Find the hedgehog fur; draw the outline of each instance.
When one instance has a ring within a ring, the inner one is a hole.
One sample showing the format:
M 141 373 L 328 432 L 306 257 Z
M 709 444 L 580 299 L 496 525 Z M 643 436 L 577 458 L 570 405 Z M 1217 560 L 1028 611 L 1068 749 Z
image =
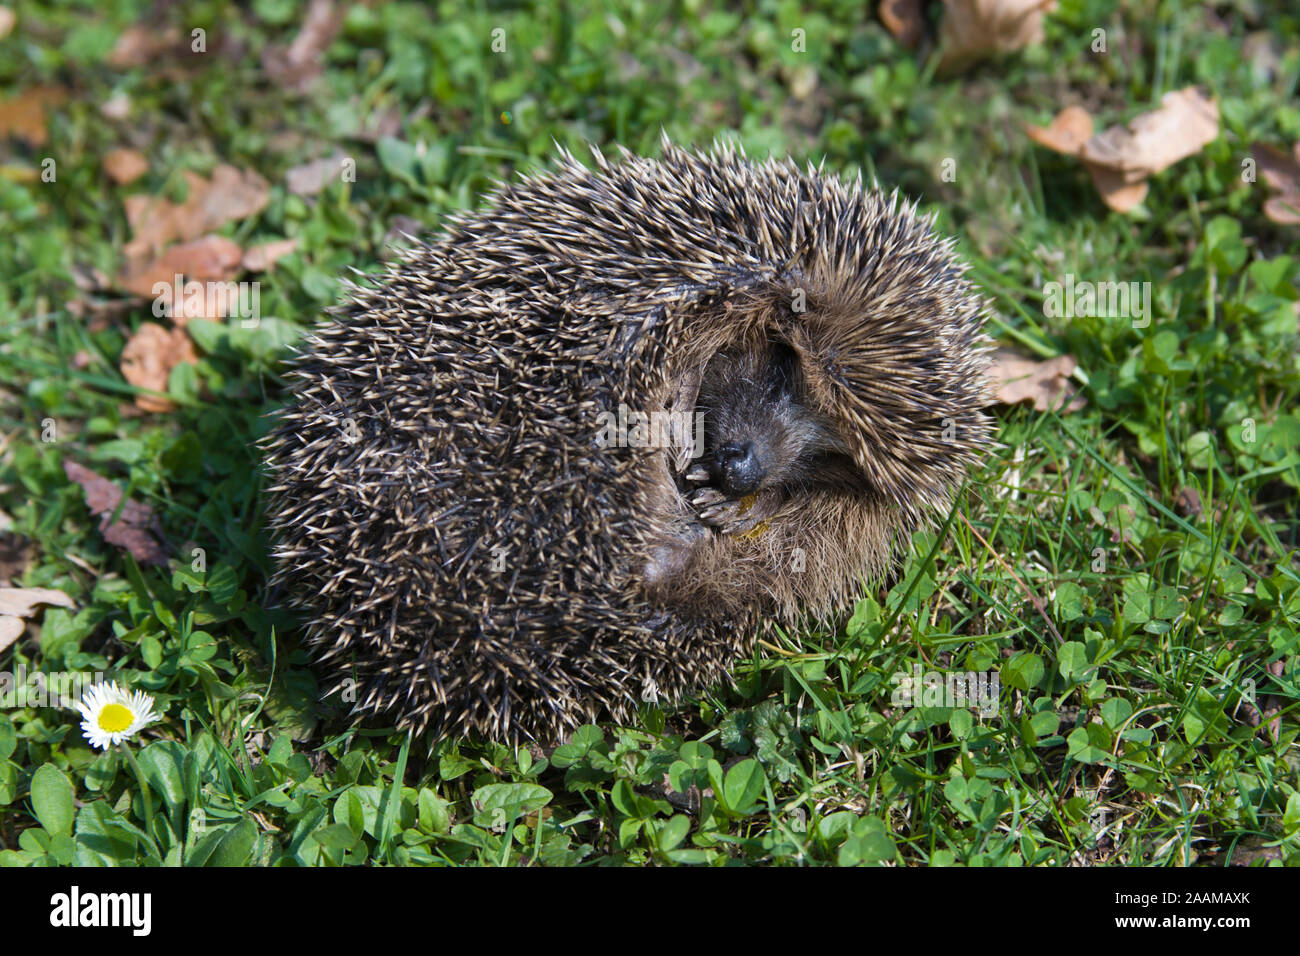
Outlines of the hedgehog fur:
M 290 376 L 291 401 L 267 440 L 270 522 L 278 541 L 276 579 L 309 615 L 308 643 L 357 712 L 415 731 L 549 742 L 603 713 L 625 720 L 639 700 L 672 699 L 723 680 L 766 625 L 831 614 L 887 568 L 910 534 L 950 508 L 967 469 L 989 443 L 983 306 L 946 238 L 899 197 L 786 162 L 753 163 L 732 146 L 692 153 L 664 142 L 662 159 L 595 157 L 590 169 L 563 152 L 556 169 L 499 188 L 480 211 L 452 216 L 441 236 L 408 250 L 381 275 L 349 289 L 350 299 L 306 340 Z M 775 344 L 793 351 L 803 405 L 837 428 L 851 482 L 808 486 L 773 503 L 761 523 L 730 533 L 700 521 L 684 476 L 700 449 L 679 429 L 668 442 L 610 442 L 599 430 L 622 410 L 692 412 L 712 356 Z M 665 547 L 680 552 L 668 565 L 655 563 Z

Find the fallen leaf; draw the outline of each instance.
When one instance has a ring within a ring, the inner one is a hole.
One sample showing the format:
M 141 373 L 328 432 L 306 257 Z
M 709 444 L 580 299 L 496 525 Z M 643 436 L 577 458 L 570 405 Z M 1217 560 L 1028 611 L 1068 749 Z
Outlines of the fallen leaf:
M 945 11 L 940 27 L 941 69 L 956 69 L 985 56 L 1013 52 L 1044 39 L 1043 16 L 1055 7 L 1053 0 L 944 0 Z
M 1077 154 L 1085 142 L 1093 136 L 1094 124 L 1091 114 L 1082 107 L 1071 105 L 1061 110 L 1047 127 L 1026 126 L 1026 132 L 1035 142 L 1057 152 L 1069 154 Z
M 157 392 L 166 393 L 168 377 L 172 369 L 182 362 L 196 363 L 199 359 L 184 328 L 167 329 L 155 323 L 144 323 L 125 345 L 120 360 L 122 374 L 130 384 Z M 141 394 L 134 397 L 135 404 L 144 411 L 165 412 L 173 409 L 176 405 L 166 397 Z
M 1263 208 L 1266 218 L 1276 223 L 1284 225 L 1300 225 L 1300 192 L 1285 195 L 1272 197 L 1264 202 Z
M 210 180 L 188 170 L 184 173 L 188 186 L 187 198 L 182 204 L 173 203 L 164 197 L 134 196 L 125 197 L 124 204 L 133 235 L 125 248 L 129 260 L 137 262 L 155 254 L 167 243 L 176 240 L 187 241 L 217 230 L 226 223 L 252 217 L 269 203 L 270 188 L 266 180 L 253 171 L 243 171 L 222 163 L 214 169 Z
M 16 17 L 13 11 L 9 7 L 0 6 L 0 39 L 6 37 L 12 30 L 16 21 Z
M 82 487 L 87 506 L 93 515 L 100 517 L 99 530 L 106 541 L 128 551 L 137 561 L 163 566 L 166 561 L 166 554 L 159 542 L 161 531 L 158 520 L 149 506 L 129 499 L 123 502 L 121 490 L 112 482 L 76 462 L 65 460 L 64 471 L 69 479 Z M 109 524 L 116 511 L 119 519 Z
M 156 28 L 138 24 L 129 27 L 121 33 L 107 59 L 108 65 L 120 68 L 148 65 L 174 52 L 182 42 L 180 31 L 176 27 Z
M 48 107 L 58 105 L 66 99 L 66 90 L 56 86 L 34 86 L 21 91 L 14 96 L 0 102 L 0 137 L 12 135 L 35 148 L 47 143 L 48 136 L 46 111 Z
M 110 177 L 119 185 L 131 183 L 148 171 L 148 162 L 144 155 L 137 150 L 123 148 L 109 151 L 103 158 L 103 167 Z
M 886 29 L 905 47 L 913 49 L 922 38 L 924 29 L 921 7 L 921 0 L 882 0 L 879 11 L 880 18 Z
M 1083 161 L 1103 201 L 1114 211 L 1127 212 L 1141 203 L 1148 193 L 1147 177 L 1200 150 L 1218 136 L 1218 106 L 1192 87 L 1164 94 L 1160 109 L 1137 116 L 1126 125 L 1114 126 L 1098 134 L 1092 134 L 1092 117 L 1080 107 L 1070 106 L 1060 111 L 1048 127 L 1026 127 L 1027 134 L 1037 143 L 1060 153 L 1077 156 Z
M 124 247 L 125 260 L 116 280 L 117 286 L 136 295 L 149 297 L 156 282 L 173 282 L 176 274 L 195 281 L 227 281 L 239 272 L 242 253 L 237 244 L 226 238 L 208 235 L 227 223 L 254 216 L 269 203 L 269 183 L 256 173 L 221 164 L 214 169 L 210 180 L 187 170 L 188 195 L 184 203 L 175 203 L 165 198 L 139 195 L 125 197 L 124 206 L 134 236 Z M 167 248 L 168 244 L 178 240 L 181 244 Z
M 336 8 L 332 0 L 312 0 L 299 33 L 288 47 L 268 46 L 262 54 L 262 66 L 268 77 L 277 83 L 296 92 L 304 92 L 314 84 L 323 71 L 323 54 L 341 29 L 346 11 Z
M 42 588 L 17 588 L 0 586 L 0 615 L 5 615 L 22 618 L 30 617 L 35 608 L 39 604 L 58 606 L 71 609 L 75 608 L 74 602 L 65 592 L 56 589 Z
M 233 166 L 221 164 L 214 169 L 207 193 L 203 197 L 200 209 L 205 221 L 213 228 L 219 223 L 241 220 L 253 216 L 266 207 L 270 198 L 270 187 L 267 181 L 255 172 L 250 170 L 241 171 Z
M 1144 180 L 1134 183 L 1128 183 L 1121 172 L 1092 164 L 1085 163 L 1095 188 L 1108 207 L 1115 211 L 1122 213 L 1128 212 L 1142 203 L 1149 192 L 1148 183 Z
M 238 244 L 225 237 L 210 235 L 191 241 L 169 246 L 157 257 L 120 274 L 118 278 L 119 288 L 142 297 L 154 297 L 154 286 L 160 282 L 173 286 L 178 274 L 184 279 L 200 282 L 223 282 L 234 278 L 240 271 L 243 254 Z M 173 318 L 189 318 L 194 316 L 176 309 Z M 206 316 L 217 319 L 222 316 Z
M 1284 225 L 1300 225 L 1300 143 L 1295 144 L 1292 155 L 1269 145 L 1257 143 L 1251 147 L 1251 152 L 1256 161 L 1259 173 L 1267 185 L 1280 194 L 1267 199 L 1264 204 L 1264 213 L 1269 220 Z
M 19 618 L 7 616 L 0 616 L 0 652 L 15 642 L 21 635 L 25 628 L 24 622 Z
M 289 191 L 297 195 L 308 196 L 317 194 L 329 184 L 340 179 L 342 165 L 346 157 L 339 155 L 333 155 L 291 168 L 286 174 L 286 184 Z
M 1076 359 L 1069 355 L 1058 356 L 1050 360 L 1040 361 L 1023 356 L 1009 349 L 997 349 L 988 371 L 997 401 L 1006 404 L 1015 404 L 1031 400 L 1036 411 L 1056 410 L 1060 413 L 1079 411 L 1087 403 L 1069 379 L 1077 365 Z
M 253 246 L 246 250 L 243 255 L 242 266 L 244 270 L 255 272 L 268 270 L 278 259 L 295 251 L 298 244 L 298 239 L 294 238 L 272 241 Z
M 1218 106 L 1192 86 L 1164 94 L 1159 109 L 1139 115 L 1124 126 L 1114 126 L 1091 138 L 1083 146 L 1080 153 L 1085 162 L 1119 172 L 1128 184 L 1137 183 L 1181 160 L 1197 153 L 1218 136 Z
M 1282 193 L 1300 192 L 1300 143 L 1296 144 L 1292 155 L 1288 155 L 1285 151 L 1263 143 L 1256 143 L 1251 146 L 1251 153 L 1256 162 L 1259 174 L 1269 186 Z

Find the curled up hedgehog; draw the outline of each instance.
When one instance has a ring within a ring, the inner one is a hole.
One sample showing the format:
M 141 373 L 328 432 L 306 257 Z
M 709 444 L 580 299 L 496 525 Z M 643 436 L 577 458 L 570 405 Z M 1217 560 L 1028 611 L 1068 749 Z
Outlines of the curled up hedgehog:
M 310 615 L 309 642 L 358 710 L 412 730 L 547 743 L 603 713 L 624 720 L 640 700 L 672 699 L 725 678 L 767 623 L 792 624 L 842 608 L 886 568 L 911 533 L 948 509 L 968 467 L 989 443 L 982 303 L 947 241 L 898 198 L 783 162 L 753 163 L 728 146 L 698 155 L 665 143 L 663 159 L 596 157 L 590 170 L 565 153 L 556 170 L 503 187 L 477 212 L 453 217 L 442 235 L 407 252 L 309 336 L 291 377 L 292 399 L 269 438 L 269 516 L 278 540 L 276 579 Z

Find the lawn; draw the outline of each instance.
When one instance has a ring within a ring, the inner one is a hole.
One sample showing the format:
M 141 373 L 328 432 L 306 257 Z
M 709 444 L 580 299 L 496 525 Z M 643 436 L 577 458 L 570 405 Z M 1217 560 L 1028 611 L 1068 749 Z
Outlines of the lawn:
M 905 48 L 870 6 L 846 0 L 733 4 L 618 2 L 599 14 L 577 5 L 210 3 L 18 3 L 0 46 L 0 589 L 49 589 L 41 600 L 0 605 L 0 786 L 0 865 L 646 865 L 1280 865 L 1300 863 L 1300 709 L 1300 221 L 1284 200 L 1300 130 L 1300 15 L 1289 4 L 1059 1 L 1040 40 L 1001 55 L 942 69 L 935 42 L 944 7 L 927 3 L 920 46 Z M 908 559 L 833 621 L 767 634 L 726 685 L 683 701 L 644 705 L 630 726 L 586 726 L 556 750 L 407 735 L 349 719 L 347 707 L 318 688 L 297 618 L 274 592 L 258 440 L 282 405 L 288 348 L 342 297 L 341 277 L 376 270 L 407 233 L 435 232 L 449 212 L 475 207 L 499 180 L 548 167 L 560 147 L 657 154 L 662 134 L 687 147 L 734 139 L 753 157 L 790 156 L 912 196 L 956 242 L 989 306 L 989 336 L 1033 361 L 1060 360 L 1043 402 L 994 405 L 999 440 L 950 513 L 914 538 Z M 1159 108 L 1166 94 L 1194 87 L 1217 105 L 1218 127 L 1205 143 L 1149 177 L 1140 201 L 1108 207 L 1080 157 L 1046 148 L 1028 134 L 1070 105 L 1087 109 L 1099 132 Z M 160 719 L 130 741 L 99 751 L 82 735 L 76 711 L 32 690 L 32 674 L 102 676 L 151 695 Z M 257 282 L 259 322 L 205 314 L 163 319 L 148 291 L 176 265 Z M 1058 305 L 1053 284 L 1118 283 L 1150 294 L 1145 316 Z M 926 674 L 996 675 L 996 696 L 974 709 L 926 695 Z

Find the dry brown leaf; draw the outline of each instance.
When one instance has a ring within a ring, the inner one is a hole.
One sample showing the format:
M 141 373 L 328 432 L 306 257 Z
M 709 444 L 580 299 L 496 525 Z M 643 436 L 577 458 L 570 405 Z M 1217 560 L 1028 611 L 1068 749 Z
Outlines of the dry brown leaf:
M 1048 127 L 1026 127 L 1027 134 L 1037 143 L 1058 152 L 1079 157 L 1084 163 L 1103 201 L 1114 211 L 1126 212 L 1141 204 L 1148 192 L 1147 177 L 1198 151 L 1218 136 L 1218 106 L 1191 87 L 1165 94 L 1159 109 L 1136 117 L 1125 126 L 1114 126 L 1097 135 L 1092 133 L 1093 117 L 1080 107 L 1070 106 L 1060 111 Z
M 123 201 L 134 236 L 124 247 L 129 261 L 138 264 L 173 240 L 187 241 L 217 230 L 227 222 L 245 219 L 261 211 L 269 201 L 269 183 L 256 173 L 221 164 L 214 169 L 210 180 L 188 170 L 184 173 L 188 186 L 187 199 L 179 205 L 162 197 L 130 196 Z
M 913 48 L 919 43 L 924 33 L 924 24 L 921 8 L 921 0 L 882 0 L 879 11 L 880 19 L 888 31 L 906 48 Z
M 1278 148 L 1262 143 L 1254 143 L 1251 148 L 1251 153 L 1257 164 L 1259 174 L 1270 187 L 1282 193 L 1300 192 L 1300 143 L 1296 144 L 1292 156 Z
M 294 194 L 305 196 L 315 195 L 332 182 L 339 181 L 342 165 L 346 157 L 340 155 L 333 155 L 291 168 L 286 174 L 286 184 L 289 191 Z
M 346 11 L 336 7 L 332 0 L 312 0 L 299 33 L 288 47 L 268 46 L 262 56 L 262 67 L 270 79 L 297 92 L 304 92 L 314 84 L 323 71 L 323 54 L 341 29 Z
M 0 39 L 6 37 L 12 30 L 16 21 L 16 17 L 12 9 L 4 6 L 0 6 Z
M 1041 361 L 1021 355 L 1009 349 L 997 349 L 990 367 L 989 376 L 994 388 L 996 401 L 1006 404 L 1015 404 L 1031 400 L 1036 411 L 1056 410 L 1060 413 L 1079 411 L 1087 403 L 1069 379 L 1077 365 L 1076 359 L 1069 355 L 1058 356 L 1049 360 Z
M 180 32 L 175 26 L 158 29 L 138 24 L 129 27 L 120 34 L 114 47 L 106 60 L 110 66 L 121 68 L 148 65 L 174 52 L 183 41 Z
M 1118 172 L 1128 184 L 1137 183 L 1179 161 L 1200 151 L 1218 136 L 1219 120 L 1217 104 L 1203 95 L 1194 87 L 1164 93 L 1159 109 L 1139 115 L 1124 126 L 1114 126 L 1093 137 L 1083 145 L 1079 155 L 1088 163 Z
M 944 0 L 945 9 L 940 28 L 940 41 L 943 50 L 940 65 L 941 70 L 959 68 L 985 56 L 1013 52 L 1043 39 L 1043 16 L 1055 7 L 1053 0 Z
M 1047 127 L 1026 126 L 1026 132 L 1034 141 L 1054 151 L 1076 156 L 1085 142 L 1093 136 L 1094 124 L 1091 114 L 1082 107 L 1071 105 L 1061 110 Z
M 148 162 L 144 155 L 137 150 L 122 148 L 112 150 L 105 154 L 102 161 L 105 172 L 119 185 L 127 184 L 137 179 L 148 171 Z
M 270 202 L 270 184 L 253 170 L 242 171 L 230 165 L 222 164 L 215 168 L 207 191 L 200 208 L 206 222 L 215 224 L 245 219 L 258 213 Z
M 243 255 L 242 266 L 244 270 L 255 272 L 268 270 L 278 259 L 296 250 L 298 243 L 296 237 L 288 239 L 271 241 L 253 246 L 246 250 Z
M 24 619 L 31 618 L 37 605 L 41 604 L 75 609 L 74 601 L 65 593 L 57 589 L 0 587 L 0 652 L 20 637 L 25 628 Z
M 115 484 L 76 462 L 65 460 L 64 471 L 68 478 L 82 487 L 87 506 L 95 516 L 110 515 L 115 511 L 122 497 L 122 492 Z
M 25 629 L 25 623 L 21 618 L 6 616 L 0 616 L 0 653 L 20 638 Z
M 144 323 L 124 347 L 120 361 L 121 371 L 128 382 L 138 387 L 165 393 L 169 374 L 174 367 L 182 362 L 197 363 L 198 357 L 184 328 L 167 329 L 155 323 Z M 176 405 L 165 397 L 141 394 L 135 397 L 135 404 L 144 411 L 163 412 L 172 410 Z
M 1134 183 L 1126 183 L 1123 174 L 1110 169 L 1084 162 L 1097 191 L 1108 207 L 1117 212 L 1125 213 L 1141 204 L 1147 196 L 1149 189 L 1148 183 L 1144 180 Z
M 1265 201 L 1263 208 L 1266 218 L 1273 222 L 1284 225 L 1300 225 L 1300 192 L 1273 197 Z
M 115 484 L 76 462 L 65 460 L 64 471 L 69 479 L 82 487 L 87 506 L 93 515 L 100 517 L 99 529 L 106 541 L 128 551 L 137 561 L 159 565 L 166 564 L 166 554 L 159 542 L 161 531 L 157 518 L 148 506 L 132 500 L 122 501 L 122 492 Z M 109 524 L 116 511 L 119 519 Z
M 62 590 L 43 588 L 17 588 L 0 586 L 0 614 L 20 618 L 27 618 L 31 616 L 36 606 L 41 604 L 74 609 L 75 605 L 72 599 Z
M 11 135 L 33 147 L 43 146 L 48 140 L 47 119 L 47 108 L 62 103 L 66 98 L 66 90 L 56 86 L 35 86 L 23 90 L 11 97 L 0 102 L 0 138 Z
M 118 278 L 119 288 L 142 297 L 154 297 L 154 286 L 160 282 L 173 285 L 177 275 L 183 276 L 185 280 L 203 282 L 223 282 L 234 278 L 240 272 L 243 253 L 237 243 L 225 237 L 210 235 L 191 241 L 169 246 L 157 257 L 124 272 Z M 178 313 L 172 317 L 182 321 L 192 316 Z
M 194 281 L 226 281 L 238 274 L 242 253 L 238 245 L 229 239 L 208 235 L 226 223 L 254 216 L 269 203 L 269 185 L 260 175 L 224 164 L 216 166 L 210 179 L 185 171 L 189 191 L 186 200 L 178 205 L 163 197 L 127 196 L 123 203 L 134 236 L 124 247 L 125 261 L 116 281 L 117 286 L 136 295 L 149 297 L 156 282 L 172 283 L 176 273 Z M 182 244 L 167 247 L 178 239 Z
M 20 618 L 5 616 L 0 616 L 0 653 L 16 641 L 22 634 L 25 628 L 24 622 Z
M 1267 185 L 1279 193 L 1267 199 L 1264 204 L 1264 213 L 1269 220 L 1279 224 L 1288 225 L 1300 225 L 1300 143 L 1296 144 L 1291 155 L 1269 145 L 1257 143 L 1250 148 L 1257 163 L 1258 170 Z

